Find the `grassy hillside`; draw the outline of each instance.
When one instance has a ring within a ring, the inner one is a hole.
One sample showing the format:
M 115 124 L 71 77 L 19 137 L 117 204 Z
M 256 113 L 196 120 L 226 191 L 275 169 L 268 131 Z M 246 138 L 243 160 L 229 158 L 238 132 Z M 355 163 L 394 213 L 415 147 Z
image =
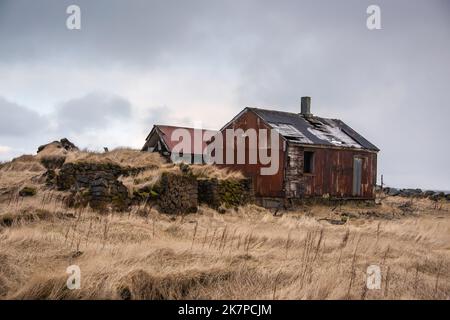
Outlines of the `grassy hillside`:
M 271 211 L 252 205 L 227 209 L 222 213 L 202 205 L 196 214 L 176 215 L 160 214 L 154 206 L 134 205 L 126 212 L 108 212 L 101 215 L 87 207 L 67 208 L 64 201 L 65 193 L 46 187 L 42 175 L 47 171 L 41 163 L 43 157 L 64 155 L 67 162 L 86 161 L 110 162 L 128 166 L 153 166 L 134 177 L 121 178 L 129 190 L 158 179 L 162 172 L 181 170 L 178 166 L 165 163 L 158 155 L 123 149 L 101 154 L 77 151 L 71 153 L 56 148 L 34 156 L 24 156 L 0 167 L 0 299 L 100 299 L 348 299 L 450 299 L 450 219 L 448 202 L 379 195 L 378 206 L 344 205 L 336 208 L 320 205 L 299 207 L 295 210 L 278 212 L 275 217 Z M 366 268 L 373 263 L 379 265 L 382 272 L 381 290 L 366 290 Z M 81 290 L 66 289 L 66 267 L 76 264 L 81 268 Z M 197 175 L 209 177 L 225 177 L 239 175 L 207 166 L 193 167 Z M 35 194 L 18 195 L 25 186 L 35 190 Z

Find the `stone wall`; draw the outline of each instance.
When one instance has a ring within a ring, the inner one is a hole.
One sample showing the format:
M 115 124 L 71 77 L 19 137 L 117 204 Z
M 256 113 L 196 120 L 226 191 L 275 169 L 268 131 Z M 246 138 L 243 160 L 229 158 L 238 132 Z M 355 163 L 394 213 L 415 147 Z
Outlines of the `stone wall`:
M 286 197 L 291 198 L 300 197 L 304 193 L 305 189 L 305 179 L 303 173 L 304 159 L 303 155 L 303 151 L 301 147 L 293 145 L 288 145 L 287 152 L 287 160 L 285 172 L 285 189 Z
M 128 193 L 128 189 L 117 178 L 125 173 L 125 169 L 120 166 L 110 163 L 83 163 L 68 163 L 63 165 L 56 177 L 56 186 L 58 190 L 65 191 L 71 191 L 71 195 L 68 199 L 68 206 L 83 206 L 89 204 L 93 209 L 101 211 L 111 208 L 112 210 L 122 211 L 127 209 L 131 203 Z
M 222 180 L 214 179 L 198 179 L 198 186 L 199 202 L 204 203 L 216 209 L 223 205 L 227 207 L 234 207 L 247 204 L 248 203 L 254 202 L 254 192 L 251 179 L 241 179 L 237 180 L 233 179 Z
M 113 181 L 114 180 L 121 176 L 134 176 L 147 169 L 153 168 L 156 166 L 136 167 L 125 167 L 112 163 L 80 162 L 75 163 L 67 163 L 63 164 L 56 178 L 56 186 L 60 191 L 68 190 L 74 187 L 83 188 L 90 187 L 92 179 L 95 179 L 98 173 L 102 173 L 105 179 Z
M 125 185 L 110 174 L 99 172 L 94 177 L 89 186 L 89 204 L 93 209 L 102 210 L 106 208 L 109 204 L 114 209 L 120 211 L 126 210 L 129 206 L 131 204 L 131 200 L 129 199 L 128 190 Z
M 133 191 L 131 195 L 125 185 L 117 179 L 121 176 L 134 175 L 140 172 L 144 168 L 129 168 L 110 163 L 98 163 L 81 162 L 77 163 L 64 163 L 58 171 L 53 165 L 49 165 L 49 169 L 45 175 L 46 182 L 49 186 L 53 186 L 62 191 L 69 191 L 70 195 L 67 200 L 67 205 L 75 207 L 88 205 L 92 208 L 99 211 L 105 211 L 109 209 L 120 211 L 127 210 L 132 204 L 137 205 L 151 202 L 158 205 L 160 212 L 174 214 L 197 212 L 198 203 L 204 203 L 213 208 L 217 209 L 222 206 L 229 207 L 237 207 L 254 201 L 254 195 L 251 179 L 231 179 L 227 180 L 209 179 L 199 179 L 188 170 L 184 170 L 181 174 L 165 172 L 157 184 L 150 186 L 145 186 Z
M 159 187 L 160 193 L 158 203 L 161 212 L 174 214 L 177 213 L 190 213 L 197 212 L 198 202 L 198 186 L 197 179 L 190 175 L 181 175 L 166 172 L 162 174 Z
M 91 183 L 98 174 L 102 173 L 107 180 L 115 180 L 122 174 L 123 170 L 120 166 L 110 163 L 91 163 L 83 162 L 81 163 L 67 163 L 63 165 L 56 179 L 56 185 L 58 189 L 62 191 L 71 189 L 72 188 L 86 188 L 90 187 Z
M 218 185 L 219 185 L 218 179 L 201 179 L 197 180 L 198 184 L 198 197 L 199 203 L 204 203 L 208 205 L 213 208 L 218 208 L 221 204 Z

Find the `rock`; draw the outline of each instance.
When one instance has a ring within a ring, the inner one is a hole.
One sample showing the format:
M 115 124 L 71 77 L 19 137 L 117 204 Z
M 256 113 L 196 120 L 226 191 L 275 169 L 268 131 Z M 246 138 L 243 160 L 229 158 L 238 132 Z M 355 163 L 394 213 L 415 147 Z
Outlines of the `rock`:
M 418 197 L 422 196 L 422 190 L 420 189 L 415 189 L 407 188 L 409 189 L 404 189 L 400 190 L 400 195 L 407 197 Z
M 52 187 L 56 185 L 56 179 L 57 175 L 54 169 L 48 169 L 43 175 L 43 176 L 45 179 L 45 183 L 48 187 Z
M 37 191 L 35 188 L 27 186 L 26 186 L 20 190 L 19 193 L 20 196 L 23 197 L 33 196 L 36 195 Z
M 434 192 L 429 198 L 436 201 L 442 199 L 446 198 L 446 196 L 444 192 Z
M 391 196 L 396 196 L 400 194 L 400 191 L 398 189 L 394 188 L 388 188 L 387 194 Z
M 431 190 L 428 190 L 423 193 L 424 195 L 424 196 L 428 197 L 432 196 L 435 192 Z
M 60 141 L 61 144 L 63 148 L 69 151 L 76 150 L 78 150 L 78 147 L 67 139 L 68 138 L 62 138 Z
M 59 141 L 54 141 L 50 143 L 43 145 L 39 146 L 37 152 L 38 153 L 44 150 L 47 146 L 51 145 L 55 145 L 58 148 L 63 148 L 68 151 L 74 151 L 79 150 L 77 146 L 71 142 L 66 138 L 63 138 Z
M 400 195 L 405 196 L 407 197 L 412 195 L 412 193 L 410 189 L 401 189 L 400 191 Z

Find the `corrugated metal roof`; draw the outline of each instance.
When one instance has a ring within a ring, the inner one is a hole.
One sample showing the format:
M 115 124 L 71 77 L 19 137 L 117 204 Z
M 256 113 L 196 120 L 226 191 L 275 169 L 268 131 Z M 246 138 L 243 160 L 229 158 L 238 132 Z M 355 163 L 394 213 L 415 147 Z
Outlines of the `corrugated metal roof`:
M 343 147 L 379 151 L 379 149 L 347 125 L 343 121 L 336 119 L 330 119 L 313 116 L 304 117 L 300 114 L 287 112 L 255 108 L 246 108 L 256 114 L 289 141 L 305 144 Z
M 186 127 L 173 126 L 165 125 L 154 125 L 152 132 L 156 130 L 166 146 L 170 151 L 183 139 L 177 140 L 178 139 L 172 140 L 171 138 L 174 131 L 178 129 L 184 129 L 188 131 L 191 137 L 190 153 L 194 153 L 194 130 L 201 130 L 202 136 L 208 139 L 217 133 L 217 131 L 202 129 L 197 129 Z M 202 140 L 202 152 L 206 147 L 207 145 L 203 138 Z M 150 139 L 150 133 L 146 140 Z M 184 150 L 185 154 L 188 151 Z

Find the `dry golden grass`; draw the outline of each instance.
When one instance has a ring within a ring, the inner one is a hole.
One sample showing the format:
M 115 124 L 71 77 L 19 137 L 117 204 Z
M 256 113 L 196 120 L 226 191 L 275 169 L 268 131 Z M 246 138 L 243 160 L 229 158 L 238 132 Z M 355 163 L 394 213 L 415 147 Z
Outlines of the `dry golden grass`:
M 33 198 L 27 198 L 0 205 L 0 297 L 8 299 L 26 298 L 73 299 L 122 299 L 183 299 L 187 298 L 224 299 L 448 299 L 450 290 L 450 218 L 447 204 L 436 210 L 431 202 L 413 200 L 414 213 L 400 213 L 392 219 L 386 212 L 389 204 L 395 212 L 400 201 L 410 201 L 398 198 L 377 208 L 346 206 L 336 209 L 318 206 L 301 208 L 294 212 L 282 212 L 282 216 L 274 216 L 270 211 L 251 205 L 221 214 L 207 207 L 201 207 L 198 214 L 174 217 L 161 214 L 153 209 L 134 207 L 130 213 L 115 213 L 103 216 L 86 209 L 69 211 L 61 203 L 56 192 L 47 192 Z M 365 273 L 370 264 L 380 265 L 382 272 L 382 290 L 365 290 Z M 344 212 L 377 212 L 381 213 L 379 218 L 352 218 L 343 225 L 333 225 L 322 218 L 337 218 Z M 64 270 L 73 263 L 81 267 L 81 290 L 68 290 L 65 285 L 68 276 Z
M 220 180 L 221 179 L 242 179 L 243 177 L 242 173 L 238 171 L 234 171 L 226 169 L 227 168 L 221 169 L 217 168 L 216 166 L 210 165 L 192 165 L 191 168 L 193 174 L 201 178 L 215 178 Z
M 165 163 L 164 159 L 157 153 L 142 152 L 138 150 L 123 148 L 118 148 L 111 151 L 100 153 L 84 151 L 71 152 L 67 154 L 66 163 L 75 162 L 97 162 L 106 163 L 104 162 L 112 163 L 124 166 L 140 167 L 155 166 L 159 166 Z
M 146 186 L 153 186 L 161 177 L 164 172 L 168 172 L 181 174 L 180 166 L 172 163 L 165 163 L 167 164 L 162 164 L 155 168 L 150 168 L 134 176 L 121 177 L 120 179 L 125 186 L 130 190 L 134 190 Z M 200 178 L 232 179 L 242 179 L 243 175 L 239 172 L 232 171 L 225 169 L 220 169 L 212 165 L 193 165 L 189 167 L 193 175 Z
M 63 193 L 45 189 L 38 178 L 45 170 L 34 156 L 25 156 L 3 166 L 0 170 L 0 299 L 11 299 L 208 299 L 450 299 L 450 218 L 448 202 L 436 202 L 425 199 L 408 199 L 397 197 L 382 197 L 380 205 L 369 207 L 362 205 L 344 205 L 336 208 L 320 205 L 302 207 L 290 212 L 278 212 L 276 217 L 271 211 L 253 205 L 229 210 L 223 215 L 207 207 L 200 207 L 199 213 L 183 216 L 171 216 L 158 213 L 155 209 L 144 205 L 133 207 L 130 212 L 100 215 L 88 209 L 67 209 L 63 204 Z M 117 163 L 137 166 L 159 160 L 145 158 L 149 155 L 129 150 L 116 150 L 103 154 L 67 153 L 72 161 L 104 161 L 108 159 Z M 163 170 L 179 170 L 178 166 L 161 163 L 158 168 L 147 170 L 136 177 L 125 178 L 132 188 L 157 178 Z M 367 290 L 365 284 L 367 267 L 372 264 L 380 265 L 382 273 L 381 290 Z M 81 290 L 66 289 L 66 268 L 74 264 L 81 268 Z M 37 196 L 23 198 L 17 196 L 17 186 L 26 185 L 38 187 Z M 193 168 L 195 174 L 222 177 L 229 173 L 206 167 Z
M 29 155 L 24 155 L 4 164 L 0 169 L 0 202 L 2 199 L 2 194 L 6 192 L 7 194 L 12 189 L 16 189 L 21 187 L 27 183 L 32 183 L 45 172 L 45 169 L 36 157 Z

